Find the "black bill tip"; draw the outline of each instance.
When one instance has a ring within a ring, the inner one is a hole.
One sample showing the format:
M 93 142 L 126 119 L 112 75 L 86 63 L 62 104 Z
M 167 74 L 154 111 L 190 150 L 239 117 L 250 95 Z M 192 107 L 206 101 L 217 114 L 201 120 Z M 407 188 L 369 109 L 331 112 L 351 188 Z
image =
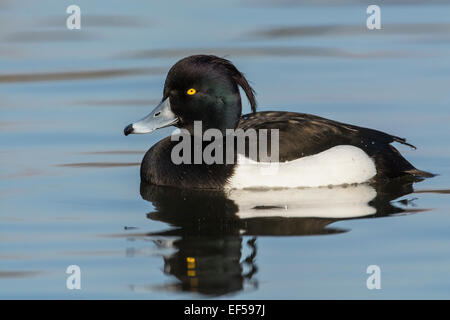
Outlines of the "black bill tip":
M 129 134 L 133 133 L 133 126 L 134 125 L 130 124 L 129 125 L 125 127 L 124 132 L 125 136 L 129 135 Z

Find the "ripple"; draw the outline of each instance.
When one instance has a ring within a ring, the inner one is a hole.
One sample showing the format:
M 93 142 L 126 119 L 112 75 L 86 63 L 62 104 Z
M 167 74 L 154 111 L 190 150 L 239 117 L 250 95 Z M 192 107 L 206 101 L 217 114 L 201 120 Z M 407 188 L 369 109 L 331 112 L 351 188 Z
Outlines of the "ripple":
M 338 48 L 326 47 L 242 47 L 238 48 L 195 48 L 173 49 L 155 49 L 141 50 L 133 52 L 129 52 L 117 55 L 119 58 L 136 59 L 169 58 L 179 58 L 196 54 L 213 54 L 219 56 L 223 56 L 227 57 L 228 55 L 246 57 L 268 56 L 317 57 L 352 58 L 404 58 L 410 56 L 417 56 L 417 53 L 413 54 L 409 52 L 391 51 L 378 51 L 376 52 L 370 51 L 366 53 L 352 52 Z
M 369 31 L 364 25 L 319 25 L 315 26 L 305 25 L 300 26 L 294 26 L 273 28 L 269 28 L 265 30 L 252 31 L 248 35 L 252 37 L 273 38 L 301 37 L 330 35 L 362 35 L 370 33 L 375 34 L 373 31 Z M 430 23 L 426 24 L 384 24 L 382 29 L 375 32 L 380 35 L 393 34 L 410 34 L 414 35 L 443 33 L 447 34 L 450 30 L 450 24 L 446 23 Z
M 14 32 L 5 37 L 3 41 L 14 42 L 64 42 L 81 41 L 94 40 L 99 37 L 93 34 L 77 30 L 76 32 L 68 32 L 64 30 L 53 30 L 51 31 L 22 31 Z
M 60 164 L 56 165 L 59 167 L 63 167 L 84 168 L 104 168 L 117 167 L 138 166 L 141 164 L 137 162 L 122 163 L 116 162 L 85 162 L 83 163 L 74 163 Z
M 32 168 L 27 168 L 25 169 L 19 171 L 19 172 L 12 174 L 7 175 L 6 178 L 15 179 L 13 178 L 18 178 L 31 177 L 41 175 L 44 173 L 42 170 L 40 170 Z
M 150 107 L 155 105 L 159 103 L 161 99 L 121 99 L 123 100 L 117 99 L 119 100 L 91 100 L 77 101 L 73 103 L 74 105 L 105 106 L 143 106 Z
M 21 278 L 37 276 L 43 273 L 39 271 L 0 271 L 0 278 Z
M 332 0 L 244 0 L 242 4 L 251 5 L 255 5 L 259 6 L 263 5 L 270 6 L 307 6 L 320 6 L 333 5 L 333 6 L 340 5 L 338 6 L 347 5 L 372 5 L 374 1 L 368 0 L 338 0 L 340 1 Z M 403 5 L 401 6 L 410 5 L 449 5 L 448 0 L 430 0 L 426 1 L 420 0 L 381 0 L 376 3 L 379 5 L 385 6 L 390 5 Z
M 117 28 L 140 27 L 152 26 L 155 24 L 146 19 L 144 17 L 121 15 L 100 15 L 90 14 L 88 15 L 83 15 L 82 26 L 83 28 L 88 27 L 100 27 Z M 53 16 L 42 19 L 38 25 L 46 27 L 58 27 L 65 26 L 67 17 L 65 16 Z
M 114 155 L 131 154 L 141 154 L 145 153 L 145 151 L 133 150 L 112 150 L 110 151 L 95 151 L 81 152 L 81 154 L 107 154 Z
M 20 74 L 0 74 L 0 83 L 27 82 L 54 81 L 68 80 L 87 79 L 108 78 L 138 75 L 161 74 L 167 71 L 166 68 L 136 68 L 132 69 L 118 69 L 96 70 L 79 71 L 61 72 L 36 73 Z

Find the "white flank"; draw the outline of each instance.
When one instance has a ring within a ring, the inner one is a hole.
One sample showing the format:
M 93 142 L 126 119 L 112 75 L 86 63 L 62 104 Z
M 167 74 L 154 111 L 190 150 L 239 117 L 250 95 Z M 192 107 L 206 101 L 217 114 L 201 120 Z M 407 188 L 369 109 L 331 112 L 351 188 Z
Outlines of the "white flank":
M 358 217 L 370 215 L 375 213 L 376 209 L 368 204 L 372 200 L 376 197 L 376 192 L 374 188 L 367 184 L 361 184 L 354 186 L 344 187 L 340 186 L 328 188 L 280 189 L 238 190 L 231 190 L 228 197 L 234 201 L 239 208 L 236 214 L 241 219 L 261 217 L 309 217 L 332 218 L 345 218 Z
M 225 187 L 233 189 L 256 188 L 283 188 L 316 187 L 335 185 L 362 183 L 366 182 L 376 175 L 376 168 L 372 159 L 362 149 L 349 145 L 339 145 L 317 154 L 282 163 L 262 163 L 251 160 L 241 155 L 238 155 L 238 161 L 233 175 Z

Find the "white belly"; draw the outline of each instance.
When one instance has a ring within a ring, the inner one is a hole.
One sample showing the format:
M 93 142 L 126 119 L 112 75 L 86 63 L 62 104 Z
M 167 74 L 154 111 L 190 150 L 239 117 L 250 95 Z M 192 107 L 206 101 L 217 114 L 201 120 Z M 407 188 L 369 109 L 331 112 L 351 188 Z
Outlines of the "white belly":
M 226 188 L 236 189 L 253 188 L 285 188 L 308 187 L 317 187 L 335 185 L 362 183 L 367 182 L 376 175 L 376 169 L 374 161 L 361 149 L 350 145 L 339 145 L 317 154 L 282 163 L 262 163 L 251 160 L 241 155 L 238 155 L 238 161 L 234 173 L 227 183 Z

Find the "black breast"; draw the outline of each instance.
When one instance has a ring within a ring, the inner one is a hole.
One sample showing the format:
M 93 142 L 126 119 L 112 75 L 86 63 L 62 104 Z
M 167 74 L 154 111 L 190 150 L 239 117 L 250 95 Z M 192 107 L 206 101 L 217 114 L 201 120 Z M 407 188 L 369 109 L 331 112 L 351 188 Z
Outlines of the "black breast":
M 172 149 L 179 141 L 172 141 L 167 137 L 153 146 L 145 155 L 141 165 L 141 181 L 144 182 L 158 185 L 173 186 L 185 188 L 212 189 L 222 189 L 233 173 L 234 165 L 218 164 L 193 164 L 193 157 L 190 165 L 183 163 L 178 165 L 174 164 L 171 158 Z M 202 145 L 203 149 L 209 142 Z M 193 149 L 194 144 L 192 141 L 191 145 Z M 194 151 L 192 148 L 191 154 L 192 156 Z

